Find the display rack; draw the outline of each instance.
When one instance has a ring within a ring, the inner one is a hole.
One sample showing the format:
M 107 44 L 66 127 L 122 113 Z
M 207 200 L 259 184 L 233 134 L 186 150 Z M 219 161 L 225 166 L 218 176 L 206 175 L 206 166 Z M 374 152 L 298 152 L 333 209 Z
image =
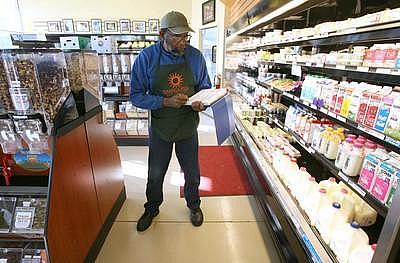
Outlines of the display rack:
M 299 90 L 297 86 L 293 91 L 283 90 L 271 86 L 271 82 L 263 82 L 263 72 L 271 73 L 264 78 L 269 80 L 271 75 L 299 76 L 299 80 L 307 74 L 317 74 L 338 80 L 361 81 L 381 85 L 398 86 L 400 82 L 400 71 L 394 67 L 387 68 L 325 64 L 296 61 L 295 57 L 300 55 L 317 54 L 318 50 L 329 51 L 338 51 L 345 46 L 378 44 L 389 43 L 400 39 L 399 20 L 362 26 L 358 23 L 352 28 L 338 29 L 324 34 L 301 37 L 294 31 L 290 34 L 284 35 L 285 27 L 291 19 L 284 21 L 285 15 L 272 19 L 267 15 L 263 20 L 271 19 L 278 22 L 263 28 L 266 32 L 270 28 L 279 29 L 272 33 L 281 34 L 279 39 L 289 36 L 286 40 L 272 42 L 266 37 L 261 39 L 253 36 L 262 36 L 262 28 L 255 26 L 251 29 L 245 29 L 238 31 L 242 38 L 230 38 L 227 50 L 230 62 L 225 81 L 232 90 L 255 89 L 261 101 L 260 105 L 250 105 L 244 97 L 238 96 L 249 108 L 260 108 L 267 112 L 265 122 L 281 129 L 294 138 L 293 144 L 301 153 L 301 162 L 316 166 L 321 175 L 311 174 L 325 179 L 329 176 L 333 176 L 341 182 L 378 213 L 379 223 L 367 230 L 369 236 L 378 244 L 372 262 L 398 262 L 399 248 L 394 241 L 400 239 L 400 212 L 398 204 L 400 200 L 400 189 L 396 189 L 395 200 L 389 208 L 358 184 L 358 177 L 349 177 L 335 167 L 335 163 L 314 149 L 294 131 L 285 126 L 280 116 L 269 113 L 271 105 L 264 106 L 263 101 L 266 94 L 266 102 L 274 104 L 277 100 L 287 106 L 295 105 L 304 110 L 305 114 L 312 113 L 316 119 L 327 119 L 356 135 L 361 135 L 383 146 L 390 151 L 400 154 L 400 142 L 381 132 L 349 120 L 339 114 L 330 111 L 299 98 Z M 244 126 L 237 117 L 233 141 L 243 163 L 247 169 L 252 186 L 256 194 L 257 204 L 263 213 L 266 225 L 274 235 L 274 240 L 280 254 L 284 261 L 313 262 L 339 262 L 335 254 L 321 237 L 317 228 L 311 226 L 307 216 L 297 204 L 289 190 L 276 174 L 271 164 L 271 153 L 263 154 L 264 146 L 251 130 L 246 130 L 249 122 Z M 254 66 L 256 51 L 269 50 L 276 55 L 274 60 L 259 61 L 260 55 L 264 56 L 262 52 L 257 53 L 260 71 Z M 311 9 L 299 15 L 304 17 L 304 33 L 316 23 L 310 25 Z M 291 29 L 297 28 L 303 22 L 293 22 Z M 296 10 L 290 10 L 290 15 L 297 15 Z M 288 55 L 282 60 L 276 60 L 283 55 Z M 260 127 L 253 132 L 258 136 Z M 259 89 L 266 89 L 268 93 L 263 93 Z M 250 36 L 248 40 L 242 41 L 246 36 Z M 258 120 L 249 121 L 255 125 Z M 244 112 L 248 112 L 248 107 L 244 107 Z M 300 50 L 308 50 L 302 54 Z M 315 21 L 322 22 L 314 17 Z M 240 61 L 235 56 L 241 57 Z M 233 43 L 236 39 L 239 43 Z M 247 74 L 247 78 L 241 77 Z

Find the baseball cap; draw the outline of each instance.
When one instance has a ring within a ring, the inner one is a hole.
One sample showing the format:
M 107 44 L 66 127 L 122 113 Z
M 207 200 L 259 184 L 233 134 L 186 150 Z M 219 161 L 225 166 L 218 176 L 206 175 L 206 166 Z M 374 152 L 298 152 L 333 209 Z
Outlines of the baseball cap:
M 181 13 L 176 11 L 172 11 L 164 15 L 161 19 L 161 29 L 169 29 L 172 33 L 176 34 L 180 34 L 190 32 L 195 32 L 194 30 L 189 27 L 186 17 Z

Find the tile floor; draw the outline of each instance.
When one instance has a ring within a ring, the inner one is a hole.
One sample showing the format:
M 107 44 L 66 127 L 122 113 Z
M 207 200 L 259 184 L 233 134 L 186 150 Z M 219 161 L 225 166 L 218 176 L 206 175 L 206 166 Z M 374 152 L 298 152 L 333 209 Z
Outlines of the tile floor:
M 203 225 L 197 228 L 193 227 L 189 220 L 189 212 L 185 204 L 185 200 L 179 197 L 179 186 L 182 181 L 179 164 L 174 154 L 164 182 L 164 203 L 160 208 L 160 212 L 149 229 L 142 233 L 136 232 L 136 222 L 143 212 L 143 205 L 145 201 L 145 187 L 147 175 L 147 147 L 120 147 L 120 154 L 125 176 L 127 198 L 105 242 L 96 262 L 101 263 L 117 262 L 122 263 L 128 262 L 153 263 L 226 263 L 257 263 L 280 262 L 271 240 L 262 238 L 262 234 L 267 232 L 255 207 L 255 199 L 251 196 L 202 197 L 202 207 L 205 218 Z M 216 145 L 215 132 L 212 121 L 208 116 L 202 114 L 199 130 L 200 145 Z

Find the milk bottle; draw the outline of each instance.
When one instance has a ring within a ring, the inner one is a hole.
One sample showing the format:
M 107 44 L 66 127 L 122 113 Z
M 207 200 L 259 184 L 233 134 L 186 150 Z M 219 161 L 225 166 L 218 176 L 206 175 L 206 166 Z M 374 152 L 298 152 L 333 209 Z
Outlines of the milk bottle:
M 363 245 L 359 246 L 352 251 L 349 257 L 348 262 L 349 263 L 370 263 L 372 260 L 374 253 L 376 249 L 376 244 L 372 244 L 374 245 Z
M 330 160 L 335 160 L 336 157 L 339 149 L 339 146 L 342 140 L 341 135 L 343 134 L 339 131 L 334 131 L 328 138 L 328 142 L 325 153 L 324 152 L 325 157 L 329 159 Z
M 327 146 L 329 141 L 329 137 L 333 131 L 333 128 L 331 127 L 327 127 L 321 134 L 320 142 L 319 143 L 318 148 L 318 152 L 322 154 L 325 154 Z
M 342 169 L 345 161 L 347 159 L 348 155 L 350 152 L 351 151 L 354 140 L 353 138 L 347 138 L 339 147 L 338 153 L 336 157 L 335 166 L 340 169 Z
M 374 224 L 375 224 L 377 217 L 377 212 L 370 206 L 364 201 L 360 198 L 360 201 L 356 203 L 355 210 L 355 214 L 354 221 L 358 222 L 361 226 L 370 226 Z
M 357 176 L 359 173 L 364 157 L 364 151 L 363 146 L 362 144 L 357 142 L 353 145 L 352 149 L 345 162 L 342 171 L 347 175 L 351 177 Z
M 297 199 L 301 207 L 305 210 L 309 201 L 309 198 L 308 198 L 310 194 L 316 191 L 318 191 L 319 186 L 314 177 L 310 177 L 305 183 L 306 184 L 301 185 L 298 190 L 299 191 L 298 194 L 296 194 Z
M 306 186 L 303 185 L 308 183 L 308 179 L 312 176 L 307 172 L 305 167 L 301 167 L 298 172 L 298 175 L 295 180 L 294 180 L 290 183 L 289 187 L 292 192 L 292 193 L 297 200 L 298 198 L 300 193 L 300 189 L 302 189 Z
M 346 263 L 348 259 L 351 252 L 356 248 L 360 246 L 369 244 L 369 239 L 367 234 L 361 229 L 359 224 L 355 221 L 350 224 L 346 223 L 341 225 L 334 230 L 332 234 L 332 237 L 330 242 L 330 246 L 332 250 L 336 255 L 339 261 Z
M 308 197 L 307 199 L 307 203 L 305 209 L 305 211 L 311 222 L 311 225 L 315 225 L 318 213 L 321 207 L 325 207 L 328 202 L 328 199 L 327 190 L 323 188 L 319 188 L 318 191 L 314 191 L 310 192 Z
M 329 200 L 330 198 L 331 203 L 336 202 L 340 204 L 342 209 L 342 212 L 347 219 L 346 220 L 347 222 L 351 222 L 353 220 L 355 212 L 355 203 L 353 199 L 345 188 L 341 188 L 340 191 L 336 191 L 329 195 Z
M 333 192 L 337 190 L 338 186 L 334 177 L 329 177 L 329 179 L 321 181 L 319 184 L 320 188 L 323 188 L 327 190 L 328 194 L 328 195 Z
M 336 202 L 329 206 L 325 206 L 318 214 L 315 225 L 324 241 L 328 244 L 330 243 L 333 230 L 339 225 L 346 223 L 346 219 L 345 218 L 341 212 L 341 205 Z

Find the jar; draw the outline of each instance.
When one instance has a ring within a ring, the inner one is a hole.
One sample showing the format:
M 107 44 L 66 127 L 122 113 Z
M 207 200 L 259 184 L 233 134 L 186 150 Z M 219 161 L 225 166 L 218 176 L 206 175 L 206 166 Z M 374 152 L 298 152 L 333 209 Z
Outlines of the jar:
M 103 55 L 101 56 L 103 65 L 103 71 L 105 74 L 109 74 L 112 73 L 112 66 L 111 55 Z
M 131 73 L 130 72 L 131 65 L 130 60 L 130 56 L 127 54 L 123 54 L 119 55 L 121 56 L 121 70 L 123 74 Z
M 117 55 L 113 54 L 112 56 L 111 54 L 112 60 L 112 65 L 113 73 L 116 74 L 121 73 L 121 64 L 120 57 Z
M 355 143 L 352 148 L 352 149 L 347 158 L 344 164 L 342 171 L 347 175 L 351 177 L 355 177 L 359 174 L 364 157 L 364 150 L 363 145 L 359 143 Z

